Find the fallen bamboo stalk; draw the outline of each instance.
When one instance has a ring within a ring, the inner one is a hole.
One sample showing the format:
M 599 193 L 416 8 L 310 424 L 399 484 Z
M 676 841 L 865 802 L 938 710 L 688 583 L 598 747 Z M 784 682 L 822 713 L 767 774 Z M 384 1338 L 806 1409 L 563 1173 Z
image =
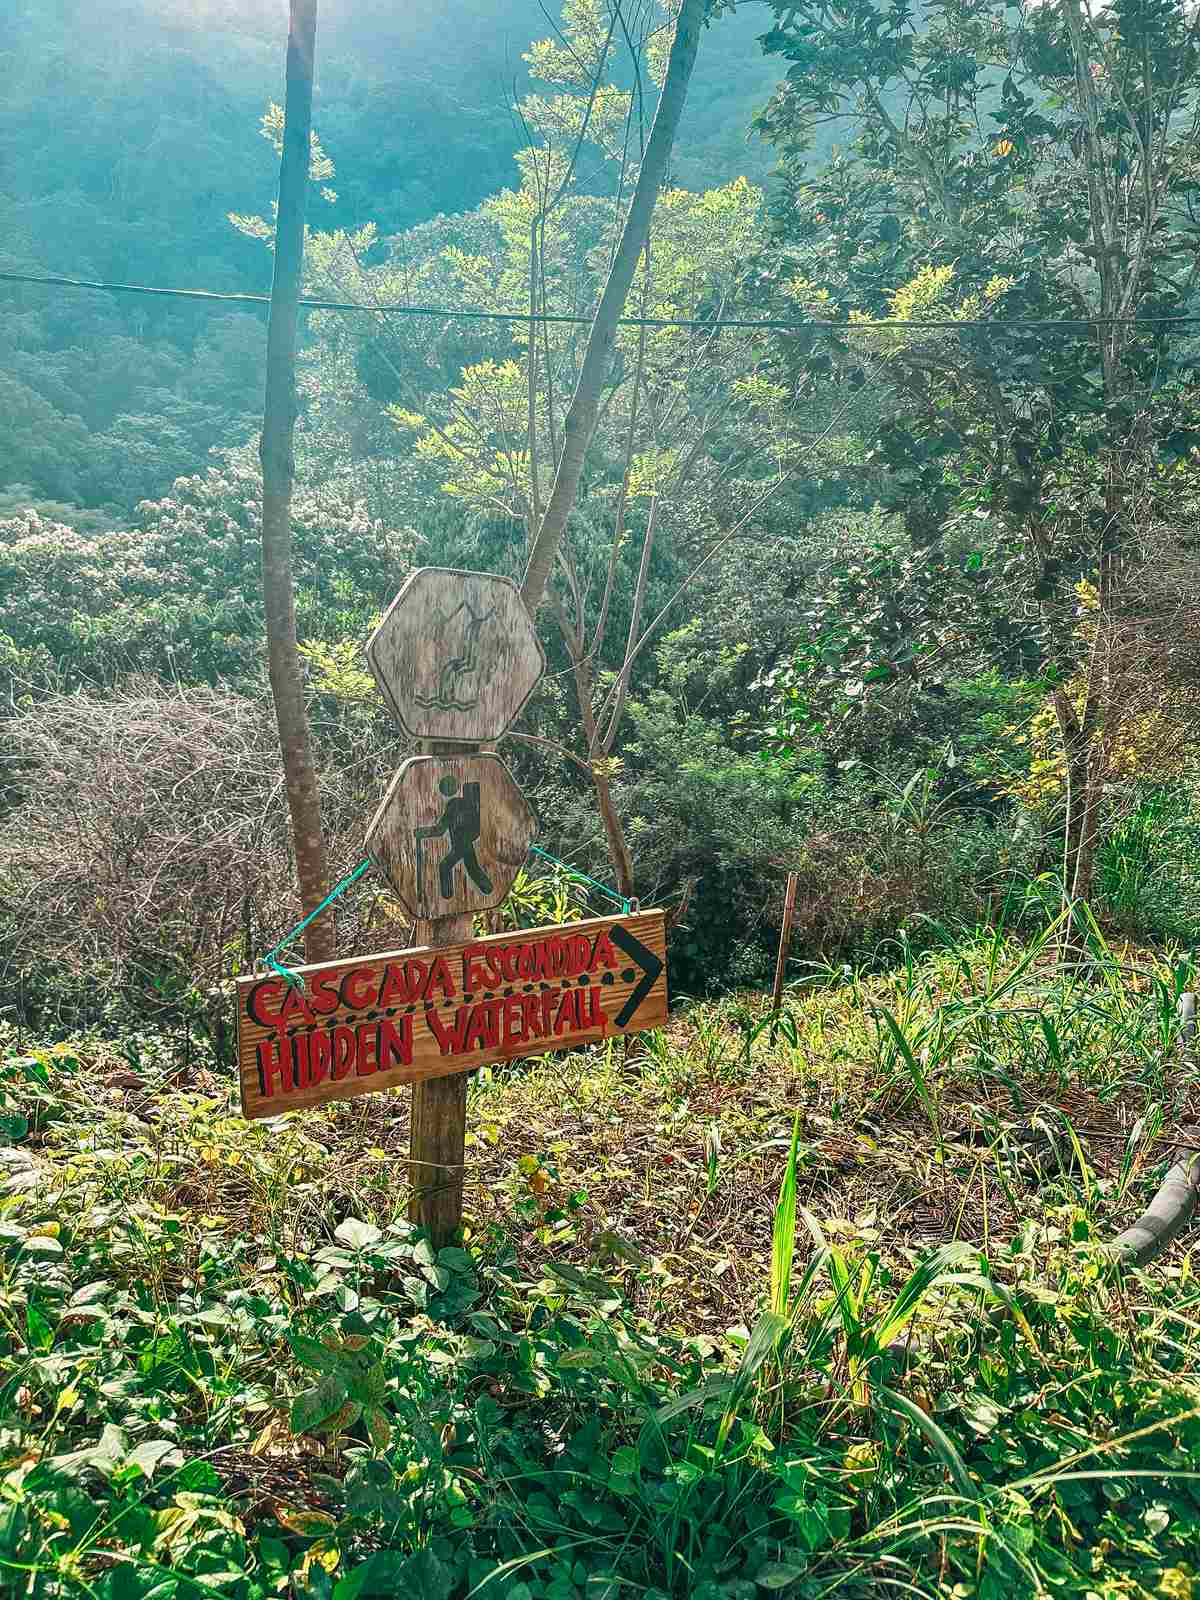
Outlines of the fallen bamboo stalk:
M 1192 1218 L 1200 1198 L 1200 1161 L 1194 1153 L 1179 1154 L 1145 1212 L 1106 1248 L 1106 1252 L 1116 1264 L 1126 1267 L 1141 1267 L 1152 1261 L 1182 1233 Z

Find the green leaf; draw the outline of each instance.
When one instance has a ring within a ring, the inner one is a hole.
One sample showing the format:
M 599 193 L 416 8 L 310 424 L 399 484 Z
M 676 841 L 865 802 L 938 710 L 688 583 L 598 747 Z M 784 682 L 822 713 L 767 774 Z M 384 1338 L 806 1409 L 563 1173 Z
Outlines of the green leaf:
M 807 1570 L 807 1563 L 802 1564 L 794 1560 L 765 1563 L 754 1575 L 754 1581 L 759 1587 L 771 1590 L 783 1589 L 803 1576 Z
M 176 1442 L 163 1439 L 154 1439 L 141 1442 L 127 1457 L 127 1463 L 137 1466 L 147 1479 L 153 1478 L 156 1468 L 174 1453 L 182 1461 L 182 1455 Z
M 47 1235 L 35 1234 L 24 1239 L 24 1252 L 31 1256 L 59 1257 L 63 1255 L 63 1247 L 58 1240 Z
M 391 1426 L 386 1414 L 377 1407 L 367 1407 L 364 1413 L 368 1433 L 375 1448 L 381 1452 L 386 1450 L 391 1440 Z
M 771 1267 L 770 1296 L 770 1310 L 781 1316 L 787 1316 L 795 1245 L 796 1221 L 796 1167 L 799 1136 L 799 1113 L 795 1118 L 788 1158 L 774 1216 Z
M 619 1293 L 608 1281 L 598 1274 L 586 1273 L 568 1263 L 548 1262 L 549 1271 L 557 1278 L 571 1287 L 585 1293 L 605 1299 L 611 1299 Z
M 329 1373 L 337 1371 L 342 1362 L 340 1354 L 317 1341 L 307 1337 L 288 1333 L 288 1342 L 293 1352 L 302 1365 L 318 1372 Z
M 380 1241 L 383 1236 L 381 1230 L 373 1224 L 357 1218 L 351 1217 L 341 1222 L 334 1231 L 334 1237 L 349 1248 L 355 1250 L 363 1250 Z
M 49 1321 L 36 1304 L 30 1302 L 26 1309 L 26 1343 L 31 1350 L 48 1350 L 53 1346 L 54 1333 Z
M 604 1352 L 584 1347 L 565 1351 L 558 1356 L 556 1364 L 559 1369 L 590 1369 L 602 1365 L 607 1358 Z
M 348 1391 L 345 1381 L 338 1375 L 331 1373 L 325 1375 L 317 1385 L 298 1394 L 293 1401 L 291 1409 L 291 1428 L 297 1434 L 313 1431 L 341 1409 L 347 1398 Z
M 961 1456 L 943 1429 L 924 1411 L 906 1396 L 881 1385 L 880 1395 L 892 1409 L 907 1418 L 923 1433 L 945 1467 L 961 1494 L 972 1501 L 978 1500 L 978 1492 L 971 1480 Z

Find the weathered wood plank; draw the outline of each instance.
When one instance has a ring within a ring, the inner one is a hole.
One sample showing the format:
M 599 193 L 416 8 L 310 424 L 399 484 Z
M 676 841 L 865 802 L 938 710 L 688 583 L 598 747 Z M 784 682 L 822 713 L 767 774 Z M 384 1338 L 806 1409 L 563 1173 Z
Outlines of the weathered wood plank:
M 266 1117 L 326 1101 L 468 1071 L 483 1064 L 568 1048 L 663 1024 L 667 1015 L 665 913 L 656 911 L 485 937 L 440 948 L 426 946 L 296 969 L 304 990 L 293 988 L 278 974 L 238 979 L 238 1041 L 243 1114 L 248 1118 Z
M 389 881 L 402 905 L 417 920 L 432 920 L 456 913 L 471 914 L 496 906 L 504 901 L 536 835 L 536 822 L 528 804 L 499 756 L 482 753 L 462 756 L 423 755 L 410 758 L 399 769 L 366 833 L 366 851 Z
M 499 738 L 520 714 L 545 669 L 545 653 L 514 582 L 499 575 L 430 567 L 418 569 L 407 580 L 366 645 L 366 659 L 384 699 L 405 730 L 418 739 L 487 744 Z

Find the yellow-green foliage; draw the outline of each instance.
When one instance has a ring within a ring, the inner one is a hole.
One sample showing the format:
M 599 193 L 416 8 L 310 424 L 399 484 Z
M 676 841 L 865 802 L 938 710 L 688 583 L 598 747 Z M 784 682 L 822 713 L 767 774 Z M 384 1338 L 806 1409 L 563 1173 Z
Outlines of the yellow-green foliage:
M 1102 708 L 1101 744 L 1104 782 L 1128 783 L 1143 779 L 1167 779 L 1183 777 L 1188 766 L 1167 711 L 1112 700 Z M 1034 811 L 1054 809 L 1065 797 L 1066 759 L 1053 699 L 1047 696 L 1024 730 L 1008 729 L 1016 744 L 1028 748 L 1028 770 L 1009 785 L 1006 791 Z M 1098 625 L 1099 597 L 1095 586 L 1083 580 L 1075 586 L 1079 602 L 1078 639 L 1086 647 L 1093 643 Z M 1066 684 L 1065 693 L 1078 719 L 1083 715 L 1088 686 L 1088 669 L 1082 667 Z
M 310 684 L 320 693 L 347 704 L 378 704 L 378 692 L 374 679 L 362 665 L 362 646 L 359 640 L 348 640 L 330 644 L 319 642 L 304 643 L 299 646 L 300 653 L 308 664 Z
M 985 314 L 1013 284 L 1014 279 L 996 275 L 980 290 L 956 298 L 956 269 L 951 263 L 940 266 L 926 265 L 907 283 L 899 287 L 888 297 L 890 316 L 881 320 L 859 311 L 850 311 L 850 322 L 871 325 L 882 330 L 876 348 L 881 351 L 902 349 L 908 341 L 902 328 L 890 329 L 888 324 L 944 320 L 967 321 Z

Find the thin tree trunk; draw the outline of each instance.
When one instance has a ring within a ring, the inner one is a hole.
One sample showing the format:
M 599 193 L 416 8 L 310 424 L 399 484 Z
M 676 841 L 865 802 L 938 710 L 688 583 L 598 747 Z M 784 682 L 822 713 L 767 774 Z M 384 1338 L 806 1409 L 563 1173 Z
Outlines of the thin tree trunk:
M 527 607 L 533 614 L 541 604 L 571 509 L 575 504 L 586 453 L 595 430 L 603 388 L 621 316 L 639 257 L 648 235 L 655 202 L 666 172 L 696 56 L 707 0 L 682 0 L 663 86 L 639 176 L 609 276 L 590 333 L 576 389 L 564 423 L 562 446 L 552 492 L 532 548 L 522 593 Z
M 1099 836 L 1099 811 L 1102 783 L 1102 758 L 1088 761 L 1075 855 L 1073 878 L 1069 886 L 1070 897 L 1075 901 L 1087 901 L 1091 894 L 1096 852 Z
M 620 893 L 627 898 L 633 898 L 633 866 L 623 827 L 612 796 L 607 764 L 608 758 L 600 740 L 592 704 L 593 682 L 591 656 L 584 654 L 582 641 L 573 633 L 564 610 L 555 600 L 555 612 L 564 644 L 572 663 L 581 726 L 588 753 L 588 766 L 592 779 L 597 806 L 605 832 L 610 856 Z
M 605 830 L 609 851 L 617 881 L 618 890 L 623 897 L 632 898 L 634 894 L 632 858 L 629 853 L 621 821 L 612 797 L 610 782 L 607 776 L 603 776 L 593 768 L 593 782 L 597 805 Z
M 298 650 L 290 545 L 290 517 L 294 476 L 295 366 L 310 152 L 312 85 L 316 24 L 316 0 L 290 0 L 284 126 L 267 350 L 265 405 L 260 449 L 263 477 L 262 574 L 270 682 L 274 701 L 302 906 L 307 916 L 326 896 L 328 885 L 319 795 Z M 310 924 L 304 936 L 308 962 L 330 960 L 334 953 L 332 916 L 327 913 Z
M 1056 689 L 1053 697 L 1065 760 L 1065 803 L 1063 869 L 1063 893 L 1066 900 L 1070 901 L 1077 871 L 1079 850 L 1088 791 L 1088 769 L 1087 750 L 1078 719 L 1063 690 Z

